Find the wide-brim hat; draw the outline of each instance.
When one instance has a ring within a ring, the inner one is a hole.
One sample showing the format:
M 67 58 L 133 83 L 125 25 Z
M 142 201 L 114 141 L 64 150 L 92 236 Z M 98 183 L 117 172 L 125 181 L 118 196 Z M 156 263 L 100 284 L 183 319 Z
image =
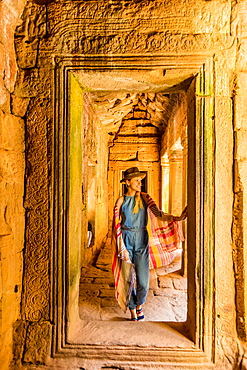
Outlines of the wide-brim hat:
M 130 168 L 125 171 L 124 172 L 124 178 L 119 182 L 122 183 L 126 181 L 126 180 L 130 180 L 131 178 L 138 177 L 144 178 L 146 175 L 145 173 L 141 173 L 137 167 L 132 167 Z

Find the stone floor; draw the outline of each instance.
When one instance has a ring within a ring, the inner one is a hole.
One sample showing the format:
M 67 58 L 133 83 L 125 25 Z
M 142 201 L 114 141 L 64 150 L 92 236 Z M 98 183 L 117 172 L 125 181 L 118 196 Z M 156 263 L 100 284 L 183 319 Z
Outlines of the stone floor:
M 129 312 L 124 313 L 118 305 L 114 297 L 114 289 L 113 276 L 111 272 L 111 253 L 110 240 L 108 240 L 101 252 L 95 265 L 82 269 L 80 282 L 79 305 L 80 316 L 82 320 L 93 321 L 97 320 L 106 321 L 122 321 L 129 320 Z M 186 321 L 187 309 L 187 278 L 178 273 L 181 268 L 181 250 L 179 250 L 173 262 L 169 266 L 150 271 L 150 287 L 148 296 L 144 308 L 146 321 L 151 321 L 182 322 Z

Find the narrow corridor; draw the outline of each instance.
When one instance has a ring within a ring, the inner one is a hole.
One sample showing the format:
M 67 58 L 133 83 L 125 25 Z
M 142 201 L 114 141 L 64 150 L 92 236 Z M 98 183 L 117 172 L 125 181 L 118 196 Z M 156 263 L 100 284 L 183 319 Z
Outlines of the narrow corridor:
M 90 266 L 86 268 L 82 268 L 82 272 L 80 282 L 79 307 L 80 311 L 80 317 L 84 320 L 92 321 L 97 320 L 124 321 L 130 318 L 129 312 L 124 313 L 118 305 L 114 297 L 114 289 L 113 276 L 111 270 L 111 252 L 110 239 L 108 239 L 97 260 L 95 266 Z M 182 250 L 178 250 L 177 255 L 173 262 L 169 266 L 150 271 L 150 288 L 146 303 L 143 307 L 146 321 L 155 321 L 182 322 L 186 320 L 187 310 L 187 277 L 181 276 L 178 272 L 181 267 L 181 254 Z

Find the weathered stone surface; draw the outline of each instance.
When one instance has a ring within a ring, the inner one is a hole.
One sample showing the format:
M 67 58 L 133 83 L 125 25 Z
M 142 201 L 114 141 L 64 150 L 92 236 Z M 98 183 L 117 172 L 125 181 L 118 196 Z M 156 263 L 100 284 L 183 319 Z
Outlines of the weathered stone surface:
M 0 107 L 3 112 L 10 113 L 10 96 L 9 92 L 6 88 L 4 82 L 4 81 L 1 77 L 0 82 Z M 0 56 L 1 58 L 1 53 Z
M 246 249 L 245 226 L 246 155 L 244 149 L 246 125 L 245 118 L 245 76 L 238 71 L 246 71 L 246 19 L 246 1 L 232 2 L 222 0 L 210 1 L 112 1 L 66 1 L 58 0 L 49 4 L 46 8 L 28 0 L 20 25 L 16 31 L 16 49 L 18 66 L 23 69 L 19 74 L 15 90 L 17 95 L 11 102 L 9 93 L 15 85 L 16 67 L 13 38 L 17 22 L 25 1 L 12 2 L 1 0 L 2 15 L 1 56 L 0 75 L 1 80 L 0 103 L 3 111 L 24 118 L 27 101 L 20 103 L 17 97 L 52 96 L 54 76 L 51 65 L 52 54 L 61 55 L 103 55 L 109 58 L 109 66 L 113 63 L 111 59 L 113 54 L 131 55 L 136 58 L 139 70 L 144 55 L 157 56 L 168 54 L 179 55 L 189 54 L 193 60 L 200 54 L 214 55 L 215 105 L 215 131 L 211 134 L 215 142 L 215 164 L 216 177 L 212 179 L 215 191 L 215 245 L 213 249 L 216 269 L 214 290 L 216 318 L 216 368 L 224 370 L 239 366 L 245 367 L 245 357 L 238 347 L 235 329 L 235 301 L 239 310 L 240 301 L 244 302 L 245 275 L 236 275 L 240 270 L 244 271 L 244 255 L 232 261 L 232 235 L 234 252 L 242 253 Z M 31 108 L 27 113 L 27 195 L 26 200 L 27 213 L 26 254 L 29 267 L 24 278 L 25 282 L 23 313 L 30 320 L 49 319 L 48 311 L 50 266 L 48 243 L 49 218 L 50 212 L 48 201 L 53 198 L 48 191 L 50 165 L 47 150 L 52 139 L 50 124 L 52 117 L 50 112 L 51 106 L 37 104 L 37 114 L 33 114 L 36 108 L 32 101 Z M 23 247 L 24 243 L 22 238 L 24 219 L 22 206 L 24 170 L 22 121 L 7 114 L 4 119 L 4 131 L 1 152 L 1 191 L 4 205 L 1 211 L 1 258 L 6 258 L 1 264 L 6 274 L 3 278 L 3 296 L 1 300 L 4 344 L 2 366 L 7 369 L 10 351 L 12 323 L 18 315 L 20 292 L 13 293 L 13 287 L 20 285 L 22 259 L 18 253 Z M 44 329 L 30 324 L 24 360 L 33 363 L 43 363 L 49 350 L 47 338 L 49 330 Z M 107 190 L 103 182 L 96 178 L 99 190 L 94 199 L 100 213 L 98 227 L 107 219 L 107 211 L 102 211 Z M 234 128 L 236 132 L 234 145 L 233 139 L 232 105 L 233 87 L 236 79 L 240 88 L 234 109 L 235 121 Z M 148 163 L 146 153 L 139 150 L 130 158 L 123 153 L 122 159 L 135 159 L 137 152 L 144 166 Z M 235 144 L 235 199 L 233 203 L 232 187 L 233 149 Z M 93 271 L 92 276 L 98 284 L 108 281 L 104 271 L 100 277 Z M 166 81 L 168 86 L 175 85 L 179 78 L 170 76 Z M 96 317 L 109 319 L 108 309 L 115 310 L 111 306 Z M 163 115 L 157 112 L 152 116 L 155 122 L 161 122 Z M 178 138 L 171 129 L 169 140 L 173 145 Z M 100 151 L 91 154 L 90 160 L 95 162 L 101 155 Z M 13 266 L 15 260 L 18 275 L 12 275 L 9 266 Z M 123 113 L 115 116 L 122 118 L 129 109 L 121 103 Z M 241 290 L 237 285 L 237 297 L 234 296 L 234 285 L 239 278 Z M 145 76 L 138 86 L 150 87 Z M 137 129 L 138 135 L 146 134 L 148 129 L 141 127 Z M 117 132 L 120 126 L 114 124 L 116 117 L 111 122 L 113 132 Z M 7 306 L 12 308 L 13 314 L 7 321 Z M 161 308 L 164 302 L 159 298 L 154 306 Z M 44 124 L 40 132 L 40 114 Z M 176 119 L 185 122 L 182 116 L 178 114 Z M 149 143 L 142 138 L 138 144 Z M 169 146 L 161 145 L 164 153 Z M 172 320 L 178 319 L 174 314 L 170 316 Z M 39 335 L 36 346 L 35 332 Z M 94 148 L 88 141 L 85 146 Z M 119 89 L 121 81 L 113 88 Z M 91 127 L 85 126 L 83 134 Z M 233 261 L 235 272 L 235 282 L 233 275 Z M 107 165 L 102 161 L 99 168 Z M 159 194 L 159 184 L 157 180 L 156 185 Z M 236 214 L 232 220 L 232 209 Z M 103 258 L 101 265 L 107 266 Z M 113 160 L 119 159 L 117 153 Z M 102 227 L 99 232 L 102 239 Z M 236 356 L 242 357 L 242 363 Z M 44 337 L 45 343 L 40 344 Z M 167 306 L 173 306 L 168 301 Z M 231 234 L 233 220 L 233 234 Z
M 245 1 L 241 1 L 239 2 L 233 3 L 231 15 L 231 34 L 239 38 L 245 38 L 247 35 L 247 23 L 246 18 L 247 10 L 247 6 Z
M 0 313 L 1 340 L 0 351 L 1 365 L 4 369 L 8 369 L 12 354 L 12 346 L 13 324 L 17 319 L 19 315 L 22 286 L 22 269 L 23 259 L 22 252 L 24 240 L 24 217 L 23 202 L 24 186 L 23 182 L 24 172 L 23 139 L 24 134 L 21 129 L 23 121 L 7 114 L 5 121 L 5 116 L 0 116 L 2 132 L 1 136 L 2 140 L 0 152 L 1 159 L 0 180 L 0 272 L 1 276 L 0 281 Z M 6 121 L 13 130 L 12 132 L 13 142 L 10 137 L 11 132 L 7 130 Z
M 174 288 L 180 290 L 186 290 L 187 288 L 187 277 L 182 277 L 178 275 L 175 275 L 175 273 L 172 280 Z
M 5 370 L 9 369 L 13 351 L 13 326 L 20 314 L 20 303 L 22 288 L 22 277 L 23 257 L 22 252 L 24 244 L 24 226 L 25 220 L 23 206 L 24 184 L 24 121 L 10 115 L 10 93 L 13 91 L 15 82 L 17 69 L 14 46 L 14 32 L 26 0 L 22 0 L 13 3 L 3 0 L 0 5 L 0 22 L 1 26 L 0 45 L 0 119 L 0 155 L 1 159 L 0 180 L 0 277 L 0 333 L 1 341 L 0 348 L 1 368 Z M 17 361 L 20 363 L 20 356 Z M 24 343 L 20 344 L 23 348 Z
M 108 278 L 103 277 L 102 271 L 92 266 L 87 269 L 82 269 L 82 277 L 80 281 L 79 304 L 80 317 L 84 320 L 111 320 L 129 320 L 129 313 L 123 313 L 116 301 L 115 296 L 114 281 L 111 269 L 107 272 Z M 150 284 L 147 302 L 144 306 L 145 310 L 146 320 L 155 321 L 182 321 L 185 319 L 187 310 L 187 295 L 185 278 L 181 276 L 172 274 L 168 276 L 162 276 L 157 279 L 156 270 L 150 270 Z M 101 265 L 98 261 L 104 261 L 105 264 L 107 260 L 110 266 L 111 256 L 109 245 L 110 239 L 103 248 L 96 263 L 96 266 Z M 90 275 L 94 275 L 93 281 L 88 281 Z M 106 272 L 103 270 L 104 276 Z M 176 280 L 175 284 L 172 283 Z
M 45 364 L 47 359 L 50 354 L 50 336 L 52 328 L 49 322 L 44 321 L 39 323 L 35 323 L 28 326 L 26 342 L 26 348 L 24 354 L 24 362 L 32 363 L 33 364 L 37 363 L 41 364 Z
M 158 280 L 159 280 L 159 287 L 162 288 L 173 288 L 172 280 L 170 276 L 160 276 Z
M 26 247 L 24 277 L 25 301 L 25 317 L 31 321 L 37 321 L 41 319 L 48 319 L 49 315 L 49 291 L 50 287 L 49 268 L 49 254 L 48 241 L 49 219 L 48 215 L 49 211 L 48 202 L 48 156 L 47 139 L 48 122 L 50 118 L 50 101 L 43 99 L 33 99 L 30 103 L 27 124 L 27 128 L 29 133 L 27 145 L 28 147 L 27 153 L 29 161 L 29 165 L 28 169 L 29 173 L 26 189 L 25 206 L 28 211 L 26 217 Z
M 238 131 L 242 129 L 245 130 L 247 125 L 246 119 L 247 115 L 247 73 L 245 72 L 239 72 L 236 79 L 235 78 L 235 83 L 233 87 L 236 95 L 234 97 L 234 113 L 235 117 L 234 124 L 234 130 Z M 237 150 L 235 147 L 235 151 Z
M 24 138 L 24 122 L 22 118 L 15 117 L 12 115 L 8 114 L 4 114 L 0 111 L 1 119 L 2 123 L 1 125 L 0 148 L 5 150 L 8 151 L 13 151 L 21 153 L 24 152 L 25 147 Z
M 229 285 L 234 286 L 234 280 L 233 271 L 226 266 L 232 265 L 232 237 L 231 233 L 232 221 L 232 209 L 233 195 L 232 188 L 233 142 L 233 129 L 231 117 L 231 102 L 229 98 L 215 98 L 215 133 L 216 137 L 215 168 L 215 245 L 217 245 L 215 252 L 216 274 L 215 281 L 217 293 L 215 299 L 217 319 L 216 325 L 216 329 L 222 340 L 225 332 L 225 337 L 234 337 L 236 320 L 234 307 L 235 295 L 234 288 L 229 289 Z M 229 352 L 229 347 L 221 344 L 216 348 L 221 359 L 225 358 L 223 354 Z
M 36 67 L 37 63 L 38 56 L 38 52 L 39 40 L 37 39 L 33 39 L 35 40 L 31 42 L 27 40 L 19 38 L 18 37 L 15 41 L 15 46 L 17 54 L 17 61 L 18 67 L 24 69 L 28 69 Z
M 20 117 L 24 117 L 26 113 L 29 102 L 30 101 L 29 98 L 21 98 L 17 96 L 13 95 L 11 97 L 11 113 L 16 116 Z
M 246 161 L 247 159 L 246 145 L 247 135 L 247 129 L 243 129 L 235 131 L 234 136 L 236 145 L 235 152 L 235 156 L 234 154 L 235 159 L 241 162 L 242 161 Z
M 50 94 L 51 85 L 53 74 L 52 76 L 52 71 L 47 68 L 40 67 L 42 68 L 36 68 L 24 70 L 19 70 L 17 78 L 17 82 L 14 93 L 18 96 L 24 98 L 28 98 L 33 97 L 40 96 L 47 98 Z

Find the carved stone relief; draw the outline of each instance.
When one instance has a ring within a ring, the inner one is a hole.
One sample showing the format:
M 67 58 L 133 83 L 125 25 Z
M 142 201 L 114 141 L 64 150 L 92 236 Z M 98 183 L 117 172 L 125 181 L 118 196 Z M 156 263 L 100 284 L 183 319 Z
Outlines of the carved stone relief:
M 20 68 L 32 68 L 36 66 L 38 50 L 60 53 L 73 54 L 93 54 L 126 53 L 130 54 L 141 53 L 177 52 L 197 50 L 228 49 L 232 44 L 232 37 L 226 34 L 229 28 L 229 21 L 225 14 L 229 5 L 223 2 L 218 2 L 219 9 L 215 12 L 215 4 L 212 6 L 202 1 L 201 7 L 192 4 L 185 0 L 181 2 L 150 1 L 134 2 L 107 2 L 84 1 L 75 3 L 68 1 L 59 1 L 48 6 L 48 14 L 45 13 L 45 6 L 39 6 L 29 2 L 23 15 L 23 23 L 16 31 L 16 45 L 18 64 Z M 201 29 L 198 25 L 205 24 L 205 30 Z M 165 16 L 157 18 L 157 13 Z M 218 18 L 222 19 L 222 24 Z M 201 21 L 205 18 L 205 22 Z
M 152 30 L 165 29 L 171 32 L 188 33 L 188 31 L 192 33 L 197 33 L 220 32 L 224 33 L 228 31 L 230 20 L 228 14 L 230 8 L 230 4 L 224 1 L 206 2 L 202 0 L 198 1 L 193 0 L 171 1 L 162 0 L 162 1 L 155 0 L 133 1 L 83 1 L 74 3 L 70 1 L 66 1 L 60 0 L 48 7 L 52 20 L 56 20 L 56 24 L 68 18 L 68 14 L 73 23 L 79 19 L 85 19 L 88 26 L 92 23 L 99 28 L 106 30 L 108 27 L 103 26 L 105 20 L 111 30 L 116 25 L 120 28 L 128 26 L 129 29 L 147 29 Z
M 24 283 L 25 299 L 25 316 L 27 320 L 32 321 L 49 318 L 49 305 L 50 283 L 49 271 L 50 261 L 50 253 L 48 243 L 49 221 L 48 169 L 47 136 L 47 127 L 49 119 L 50 105 L 49 101 L 38 98 L 31 101 L 29 106 L 27 124 L 27 149 L 26 190 L 26 196 L 24 205 L 26 209 L 26 241 Z
M 24 362 L 30 363 L 34 363 L 45 364 L 50 348 L 50 344 L 51 324 L 43 321 L 43 322 L 31 324 L 28 328 L 27 333 L 27 342 L 26 340 L 27 345 L 25 349 L 24 356 Z
M 51 94 L 52 78 L 52 70 L 47 66 L 43 65 L 41 68 L 23 69 L 18 72 L 17 78 L 17 82 L 15 88 L 15 95 L 24 98 L 40 96 L 47 97 Z
M 247 6 L 246 1 L 234 1 L 232 2 L 231 23 L 231 34 L 239 38 L 243 38 L 247 37 L 247 21 L 246 17 L 247 11 Z
M 27 115 L 27 129 L 26 148 L 27 162 L 25 207 L 27 212 L 26 221 L 26 240 L 24 282 L 24 307 L 25 319 L 34 322 L 41 320 L 49 320 L 50 312 L 50 261 L 49 238 L 50 221 L 49 216 L 49 147 L 52 136 L 49 126 L 49 121 L 52 117 L 50 100 L 43 98 L 52 95 L 54 83 L 50 61 L 54 55 L 62 56 L 66 54 L 104 54 L 147 55 L 171 53 L 175 54 L 205 52 L 231 48 L 234 40 L 227 32 L 229 25 L 227 14 L 229 3 L 224 1 L 207 2 L 203 1 L 150 1 L 76 1 L 62 0 L 48 5 L 48 19 L 46 18 L 45 7 L 36 5 L 29 1 L 23 14 L 23 23 L 16 31 L 16 48 L 18 64 L 21 69 L 18 76 L 15 92 L 18 97 L 31 97 Z M 30 325 L 27 334 L 25 361 L 31 362 L 43 362 L 49 346 L 41 341 L 49 336 L 50 331 L 48 323 L 39 323 L 40 327 Z M 164 18 L 159 18 L 159 14 L 165 14 Z M 201 18 L 197 29 L 197 18 Z M 37 349 L 33 349 L 38 342 Z M 49 33 L 47 26 L 49 21 Z M 225 332 L 223 327 L 222 336 Z

